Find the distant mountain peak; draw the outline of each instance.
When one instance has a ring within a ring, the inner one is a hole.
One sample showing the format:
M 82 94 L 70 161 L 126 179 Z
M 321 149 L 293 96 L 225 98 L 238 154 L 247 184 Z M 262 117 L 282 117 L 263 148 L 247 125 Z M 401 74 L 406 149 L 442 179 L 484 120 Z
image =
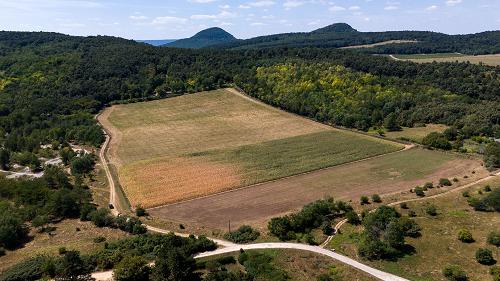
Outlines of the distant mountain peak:
M 340 33 L 353 32 L 358 32 L 358 31 L 346 23 L 336 23 L 331 25 L 312 31 L 314 32 L 312 33 L 321 33 L 336 32 Z
M 213 27 L 200 31 L 190 38 L 193 39 L 197 39 L 195 38 L 202 39 L 236 39 L 234 36 L 223 29 L 218 27 Z
M 188 48 L 200 48 L 209 47 L 214 45 L 236 41 L 237 39 L 232 35 L 223 29 L 218 27 L 213 27 L 201 31 L 197 33 L 193 36 L 189 38 L 179 40 L 165 45 L 163 45 L 167 47 Z

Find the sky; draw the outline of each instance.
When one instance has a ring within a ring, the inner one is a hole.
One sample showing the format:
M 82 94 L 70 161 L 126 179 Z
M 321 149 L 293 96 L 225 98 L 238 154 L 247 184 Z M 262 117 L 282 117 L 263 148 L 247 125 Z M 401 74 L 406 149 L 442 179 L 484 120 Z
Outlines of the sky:
M 0 30 L 19 31 L 49 31 L 75 35 L 109 35 L 132 39 L 176 39 L 188 37 L 205 28 L 217 26 L 223 28 L 238 38 L 244 39 L 262 35 L 290 32 L 310 31 L 337 22 L 346 22 L 360 31 L 415 30 L 435 31 L 451 34 L 474 33 L 489 30 L 500 30 L 500 0 L 326 0 L 176 0 L 40 0 L 0 0 Z

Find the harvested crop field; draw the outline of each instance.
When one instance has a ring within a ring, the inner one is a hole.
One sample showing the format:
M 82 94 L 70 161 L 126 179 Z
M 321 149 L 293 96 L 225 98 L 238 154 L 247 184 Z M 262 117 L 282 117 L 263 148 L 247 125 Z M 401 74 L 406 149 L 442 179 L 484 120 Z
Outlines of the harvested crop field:
M 115 106 L 106 110 L 99 118 L 112 137 L 108 154 L 110 164 L 117 168 L 120 182 L 132 204 L 152 207 L 234 189 L 240 187 L 311 171 L 400 150 L 404 147 L 391 142 L 336 129 L 274 108 L 251 99 L 231 89 L 187 95 L 158 101 Z
M 419 63 L 445 62 L 469 62 L 475 64 L 484 63 L 482 64 L 493 66 L 500 66 L 500 54 L 484 55 L 476 55 L 478 56 L 455 54 L 430 54 L 428 55 L 407 55 L 409 56 L 401 55 L 394 55 L 397 59 L 404 60 L 408 60 Z
M 328 196 L 332 196 L 337 199 L 350 200 L 357 202 L 362 195 L 399 193 L 404 192 L 408 193 L 411 188 L 426 182 L 436 182 L 442 177 L 451 178 L 456 177 L 461 179 L 461 183 L 485 176 L 487 172 L 481 165 L 479 160 L 461 158 L 452 154 L 416 148 L 386 155 L 354 163 L 350 163 L 305 174 L 265 183 L 234 191 L 170 205 L 149 210 L 150 214 L 170 221 L 215 229 L 224 229 L 230 219 L 232 225 L 250 224 L 259 227 L 265 227 L 266 221 L 270 218 L 299 208 L 308 203 Z M 467 173 L 468 179 L 462 179 Z

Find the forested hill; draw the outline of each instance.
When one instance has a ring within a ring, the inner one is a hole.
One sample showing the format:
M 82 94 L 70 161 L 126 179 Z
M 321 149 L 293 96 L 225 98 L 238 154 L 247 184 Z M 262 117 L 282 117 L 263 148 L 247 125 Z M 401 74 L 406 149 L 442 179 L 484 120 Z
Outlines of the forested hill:
M 164 45 L 162 45 L 166 47 L 185 48 L 194 48 L 192 49 L 200 48 L 209 47 L 214 45 L 233 42 L 238 40 L 234 36 L 224 30 L 220 28 L 214 27 L 199 32 L 193 36 L 189 38 L 178 40 Z
M 264 36 L 222 44 L 216 47 L 231 49 L 257 49 L 277 47 L 304 47 L 337 48 L 350 46 L 370 44 L 393 40 L 414 40 L 418 42 L 414 43 L 402 44 L 393 44 L 364 49 L 360 51 L 377 54 L 405 54 L 438 53 L 458 52 L 466 54 L 487 54 L 500 53 L 500 31 L 493 31 L 474 34 L 462 35 L 449 35 L 435 32 L 417 31 L 398 31 L 376 32 L 359 32 L 346 24 L 335 24 L 311 32 L 303 33 L 289 33 Z
M 364 130 L 377 125 L 388 116 L 394 116 L 401 125 L 411 126 L 418 123 L 442 123 L 455 126 L 469 137 L 475 135 L 500 135 L 500 97 L 497 92 L 500 87 L 500 68 L 462 63 L 425 64 L 397 61 L 347 50 L 311 48 L 298 49 L 278 48 L 250 51 L 231 51 L 208 49 L 199 50 L 155 47 L 114 37 L 75 37 L 52 33 L 0 32 L 0 145 L 15 153 L 23 151 L 37 152 L 43 143 L 70 141 L 98 145 L 103 141 L 102 134 L 93 117 L 106 104 L 118 102 L 135 102 L 236 85 L 244 89 L 250 94 L 279 107 L 325 122 Z M 289 85 L 295 95 L 274 96 L 284 91 L 274 82 L 273 71 L 296 79 L 297 85 Z M 317 73 L 306 74 L 316 67 L 340 88 L 326 88 L 307 77 L 317 77 Z M 346 69 L 335 70 L 338 65 Z M 337 107 L 348 103 L 350 107 Z

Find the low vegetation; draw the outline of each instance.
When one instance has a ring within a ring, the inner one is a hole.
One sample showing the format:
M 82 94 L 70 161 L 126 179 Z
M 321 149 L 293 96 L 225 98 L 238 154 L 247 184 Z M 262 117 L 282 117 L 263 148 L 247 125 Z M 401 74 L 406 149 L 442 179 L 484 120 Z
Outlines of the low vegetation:
M 242 225 L 244 226 L 241 226 L 235 231 L 227 233 L 224 236 L 225 239 L 233 242 L 238 244 L 247 243 L 254 241 L 260 236 L 260 233 L 252 228 L 253 227 L 246 225 Z

